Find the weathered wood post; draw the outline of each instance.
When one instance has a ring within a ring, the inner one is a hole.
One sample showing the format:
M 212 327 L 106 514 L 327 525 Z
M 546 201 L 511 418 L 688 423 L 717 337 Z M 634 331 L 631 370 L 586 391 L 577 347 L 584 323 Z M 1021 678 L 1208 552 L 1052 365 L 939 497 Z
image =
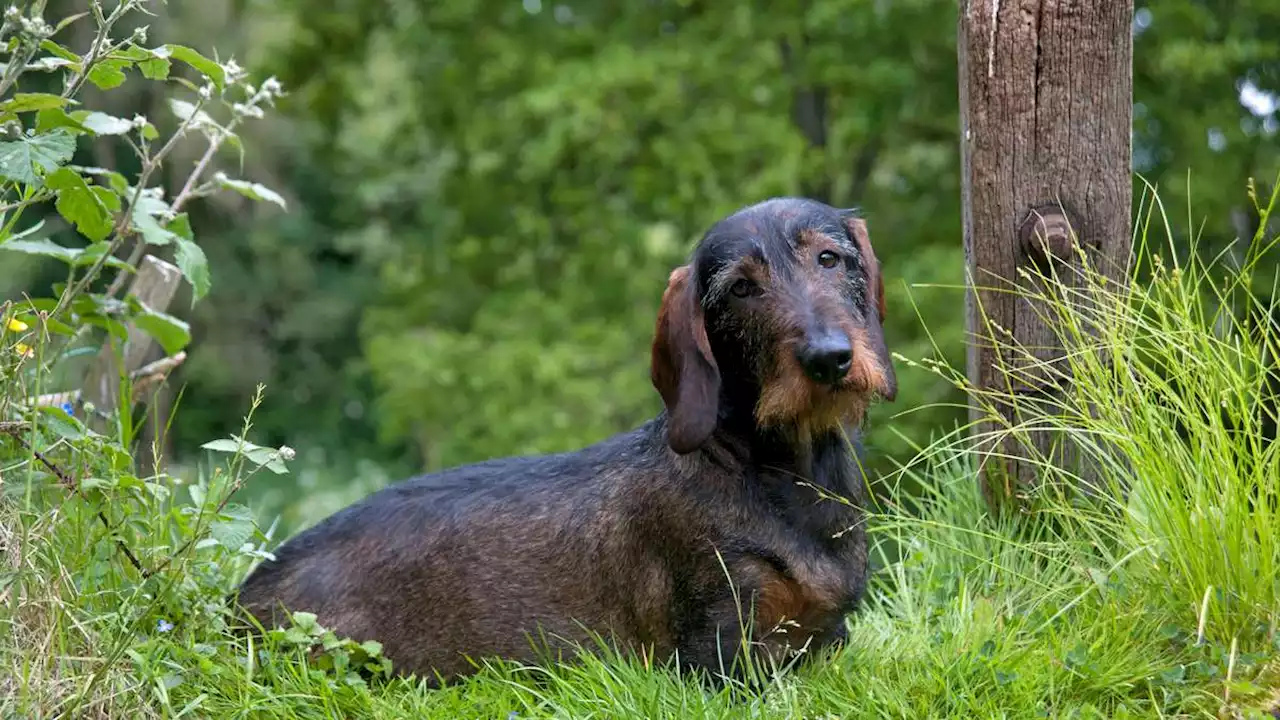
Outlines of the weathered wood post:
M 1069 267 L 1078 264 L 1074 242 L 1079 242 L 1094 269 L 1122 283 L 1131 246 L 1132 0 L 961 0 L 958 43 L 963 172 L 963 226 L 970 285 L 967 292 L 968 374 L 971 383 L 984 390 L 1000 389 L 1027 397 L 1055 392 L 1048 384 L 1035 382 L 1034 363 L 1007 357 L 1003 361 L 1022 368 L 1015 381 L 997 368 L 999 358 L 987 330 L 987 319 L 1010 332 L 1019 346 L 1034 349 L 1036 362 L 1063 357 L 1063 349 L 1026 301 L 995 290 L 1004 281 L 1018 282 L 1019 269 L 1068 268 L 1055 274 L 1060 278 L 1072 276 Z M 1036 480 L 1034 469 L 1026 462 L 993 463 L 994 457 L 984 463 L 983 488 L 992 501 Z M 1037 450 L 1048 455 L 1050 437 L 1035 437 Z M 1026 458 L 1025 449 L 1006 446 L 997 451 Z M 993 482 L 995 469 L 1001 471 L 998 485 Z
M 182 276 L 179 267 L 148 254 L 142 260 L 127 294 L 135 296 L 145 307 L 158 312 L 165 312 L 181 282 Z M 152 338 L 132 323 L 127 323 L 128 336 L 123 348 L 124 372 L 129 373 L 136 385 L 133 390 L 134 399 L 154 385 L 186 357 L 184 353 L 150 365 L 146 369 L 156 368 L 149 374 L 139 373 L 154 342 Z M 119 387 L 121 372 L 111 345 L 107 343 L 100 351 L 87 373 L 79 398 L 103 410 L 114 409 L 119 401 Z M 85 418 L 89 425 L 98 429 L 104 426 L 96 413 Z

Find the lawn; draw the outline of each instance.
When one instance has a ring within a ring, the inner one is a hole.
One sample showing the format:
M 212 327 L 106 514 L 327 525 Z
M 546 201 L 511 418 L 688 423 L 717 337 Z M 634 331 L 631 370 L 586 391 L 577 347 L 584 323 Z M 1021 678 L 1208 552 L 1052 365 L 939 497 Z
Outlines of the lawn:
M 849 619 L 848 645 L 796 668 L 756 668 L 761 684 L 706 686 L 689 677 L 600 649 L 570 664 L 540 668 L 491 663 L 471 679 L 436 691 L 386 674 L 376 646 L 337 639 L 306 617 L 256 643 L 227 629 L 227 594 L 274 543 L 269 520 L 233 497 L 259 473 L 287 471 L 289 455 L 251 444 L 253 403 L 239 438 L 211 443 L 213 464 L 187 472 L 136 478 L 128 453 L 64 415 L 50 414 L 6 444 L 0 512 L 0 706 L 5 717 L 442 718 L 1253 717 L 1280 703 L 1279 452 L 1265 410 L 1274 413 L 1275 327 L 1255 333 L 1242 318 L 1271 313 L 1245 293 L 1256 263 L 1275 243 L 1259 237 L 1244 269 L 1175 259 L 1168 247 L 1139 243 L 1141 281 L 1124 290 L 1089 273 L 1085 282 L 1028 292 L 1070 350 L 1063 394 L 1026 410 L 1019 422 L 998 422 L 994 396 L 968 386 L 962 370 L 899 356 L 907 383 L 912 373 L 939 373 L 962 386 L 992 424 L 938 436 L 892 476 L 868 518 L 876 568 L 864 608 Z M 978 487 L 977 468 L 997 442 L 1024 439 L 1032 428 L 1072 442 L 1090 462 L 1090 493 L 1071 492 L 1085 482 L 1064 467 L 1033 454 L 1040 482 L 991 509 Z M 1165 214 L 1150 204 L 1141 237 L 1165 235 Z M 59 477 L 73 469 L 81 491 L 69 495 Z

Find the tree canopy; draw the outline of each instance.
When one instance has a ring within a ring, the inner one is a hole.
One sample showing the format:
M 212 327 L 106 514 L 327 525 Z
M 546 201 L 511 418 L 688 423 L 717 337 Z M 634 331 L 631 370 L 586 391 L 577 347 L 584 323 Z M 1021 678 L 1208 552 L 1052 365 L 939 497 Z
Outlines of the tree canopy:
M 167 11 L 173 32 L 235 51 L 255 71 L 278 74 L 292 93 L 280 105 L 288 118 L 262 131 L 274 149 L 257 162 L 291 200 L 288 214 L 228 204 L 205 218 L 210 260 L 222 281 L 193 317 L 197 345 L 182 377 L 188 384 L 174 437 L 179 450 L 234 423 L 255 383 L 267 382 L 269 399 L 256 418 L 259 430 L 282 441 L 391 456 L 398 449 L 415 465 L 438 467 L 500 455 L 572 448 L 634 425 L 661 407 L 648 379 L 649 344 L 665 278 L 710 223 L 738 207 L 773 195 L 805 195 L 863 210 L 887 276 L 890 349 L 910 358 L 940 356 L 964 363 L 955 3 L 941 0 L 811 0 L 805 3 L 595 2 L 436 0 L 288 0 L 277 3 L 215 2 Z M 1275 90 L 1280 89 L 1280 7 L 1268 0 L 1166 0 L 1140 3 L 1135 24 L 1135 171 L 1160 188 L 1169 212 L 1186 215 L 1218 249 L 1248 231 L 1246 179 L 1267 186 L 1280 167 Z M 885 464 L 963 416 L 961 394 L 941 375 L 906 371 L 897 402 L 874 410 L 869 441 Z

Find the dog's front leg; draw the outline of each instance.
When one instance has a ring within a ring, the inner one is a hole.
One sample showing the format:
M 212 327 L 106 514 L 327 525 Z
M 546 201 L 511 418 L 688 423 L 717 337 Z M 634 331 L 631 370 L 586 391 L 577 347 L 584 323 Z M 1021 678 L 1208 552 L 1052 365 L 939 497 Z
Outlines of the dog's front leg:
M 717 681 L 725 677 L 740 678 L 744 675 L 742 665 L 744 652 L 749 650 L 744 632 L 744 622 L 749 623 L 750 619 L 746 615 L 740 616 L 738 604 L 733 595 L 726 592 L 725 596 L 716 600 L 706 609 L 704 617 L 680 641 L 678 648 L 681 666 L 687 670 L 704 671 Z
M 753 587 L 753 583 L 739 586 L 736 594 L 727 592 L 708 607 L 698 630 L 690 633 L 680 643 L 679 649 L 682 665 L 687 669 L 706 671 L 717 681 L 725 678 L 741 680 L 769 675 L 774 667 L 786 661 L 789 643 L 788 630 L 794 635 L 798 629 L 789 621 L 776 622 L 767 608 L 761 606 L 763 588 Z

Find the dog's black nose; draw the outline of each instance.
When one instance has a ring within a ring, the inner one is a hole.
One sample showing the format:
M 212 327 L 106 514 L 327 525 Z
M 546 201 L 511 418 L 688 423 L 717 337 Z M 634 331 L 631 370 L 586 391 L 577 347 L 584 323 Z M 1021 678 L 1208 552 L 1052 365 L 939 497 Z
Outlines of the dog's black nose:
M 841 331 L 828 331 L 811 337 L 796 350 L 797 360 L 808 377 L 813 381 L 825 384 L 836 384 L 842 379 L 851 367 L 852 359 L 852 348 L 849 338 Z

